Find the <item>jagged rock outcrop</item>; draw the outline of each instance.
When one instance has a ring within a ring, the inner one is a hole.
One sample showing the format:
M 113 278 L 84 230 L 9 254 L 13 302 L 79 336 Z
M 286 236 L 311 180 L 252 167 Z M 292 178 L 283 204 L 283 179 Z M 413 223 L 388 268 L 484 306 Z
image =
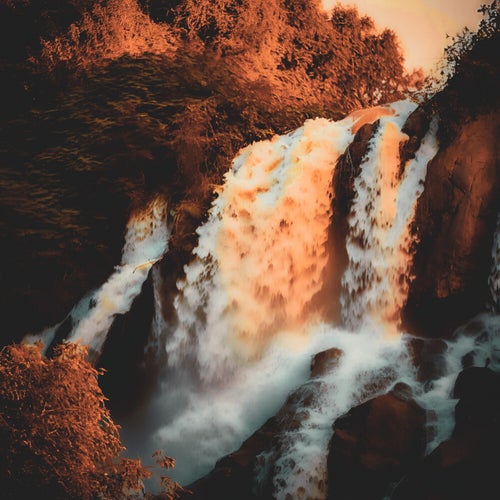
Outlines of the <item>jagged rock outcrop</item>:
M 330 313 L 332 320 L 336 321 L 340 320 L 340 309 L 341 279 L 348 263 L 348 257 L 345 243 L 349 231 L 348 219 L 353 199 L 355 195 L 354 181 L 361 171 L 361 163 L 368 150 L 370 140 L 378 128 L 379 122 L 367 123 L 359 128 L 350 144 L 343 155 L 338 159 L 332 178 L 332 190 L 334 194 L 332 200 L 332 219 L 329 230 L 328 246 L 330 250 L 328 264 L 326 268 L 328 273 L 324 280 L 327 284 L 322 292 L 321 301 L 331 305 Z
M 116 316 L 110 329 L 97 365 L 106 369 L 100 380 L 100 385 L 104 393 L 109 400 L 109 406 L 115 418 L 130 414 L 130 409 L 140 407 L 142 402 L 146 399 L 153 386 L 158 367 L 154 359 L 147 359 L 146 363 L 144 354 L 154 315 L 153 282 L 151 272 L 143 285 L 141 291 L 134 300 L 129 311 L 125 314 L 121 314 Z
M 410 387 L 399 382 L 390 392 L 370 400 L 352 409 L 345 415 L 334 422 L 334 434 L 330 443 L 330 451 L 328 459 L 328 498 L 338 500 L 381 500 L 391 483 L 398 480 L 406 472 L 423 456 L 425 449 L 425 411 L 414 401 Z
M 414 337 L 408 339 L 408 348 L 412 363 L 416 370 L 416 381 L 423 382 L 434 380 L 446 375 L 446 361 L 445 356 L 447 349 L 447 345 L 445 341 L 441 339 L 429 339 Z
M 500 462 L 498 451 L 500 444 L 500 376 L 487 368 L 472 367 L 462 371 L 457 379 L 454 390 L 454 397 L 459 399 L 455 409 L 456 424 L 452 437 L 441 444 L 406 476 L 398 485 L 391 496 L 391 500 L 467 500 L 475 498 L 494 498 L 497 487 L 497 478 Z

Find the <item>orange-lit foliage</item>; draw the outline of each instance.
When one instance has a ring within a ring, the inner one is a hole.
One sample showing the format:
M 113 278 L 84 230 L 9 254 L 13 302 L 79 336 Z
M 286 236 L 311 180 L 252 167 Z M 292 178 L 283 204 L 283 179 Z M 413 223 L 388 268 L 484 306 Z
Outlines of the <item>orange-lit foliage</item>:
M 403 66 L 403 59 L 394 33 L 388 30 L 378 33 L 369 17 L 360 17 L 355 8 L 336 6 L 329 17 L 322 9 L 319 0 L 185 0 L 174 2 L 163 0 L 144 0 L 146 11 L 142 11 L 136 0 L 101 0 L 89 11 L 84 12 L 81 20 L 72 24 L 66 32 L 42 43 L 42 60 L 51 69 L 62 63 L 77 68 L 88 68 L 103 61 L 117 58 L 125 54 L 136 56 L 148 53 L 172 55 L 176 50 L 193 53 L 214 52 L 228 60 L 243 79 L 251 81 L 263 79 L 272 87 L 276 99 L 293 99 L 309 103 L 321 101 L 342 102 L 346 110 L 393 100 L 400 96 L 399 92 L 406 87 L 407 79 Z M 155 13 L 155 22 L 146 12 L 150 10 Z
M 118 458 L 123 449 L 117 427 L 113 422 L 104 403 L 105 399 L 97 383 L 99 372 L 86 361 L 86 348 L 73 344 L 65 344 L 57 348 L 54 358 L 49 360 L 42 355 L 41 346 L 13 345 L 3 348 L 0 355 L 0 489 L 2 498 L 13 498 L 87 499 L 96 498 L 116 499 L 142 489 L 142 479 L 150 476 L 138 460 Z
M 82 19 L 71 25 L 65 33 L 50 40 L 42 41 L 41 59 L 49 69 L 56 67 L 59 63 L 65 63 L 78 68 L 88 68 L 100 62 L 117 58 L 125 54 L 136 56 L 146 53 L 163 54 L 172 54 L 175 50 L 175 37 L 172 30 L 165 24 L 153 22 L 149 16 L 142 12 L 136 0 L 111 0 L 97 2 L 91 11 L 84 11 Z
M 333 10 L 330 18 L 321 9 L 317 0 L 231 0 L 227 1 L 195 0 L 184 0 L 176 7 L 175 26 L 186 31 L 189 38 L 198 37 L 208 47 L 217 51 L 223 56 L 231 57 L 244 75 L 251 79 L 266 78 L 272 85 L 277 97 L 293 96 L 308 101 L 318 100 L 337 101 L 342 100 L 349 109 L 395 100 L 406 86 L 407 80 L 403 65 L 403 58 L 395 34 L 388 29 L 378 34 L 370 18 L 359 16 L 357 9 L 338 5 Z
M 190 491 L 185 489 L 178 483 L 172 480 L 167 476 L 162 475 L 160 478 L 160 485 L 163 492 L 158 496 L 152 497 L 152 498 L 168 500 L 174 500 L 180 497 L 182 493 L 190 493 Z M 156 450 L 152 456 L 155 460 L 157 466 L 165 471 L 175 467 L 175 459 L 172 458 L 165 455 L 162 450 Z

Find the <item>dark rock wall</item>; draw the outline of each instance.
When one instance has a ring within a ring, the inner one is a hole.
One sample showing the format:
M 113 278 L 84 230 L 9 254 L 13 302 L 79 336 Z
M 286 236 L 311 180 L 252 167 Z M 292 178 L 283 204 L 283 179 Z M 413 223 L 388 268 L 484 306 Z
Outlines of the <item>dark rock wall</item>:
M 491 250 L 498 212 L 500 208 L 500 173 L 498 139 L 500 130 L 500 120 L 497 113 L 491 112 L 462 124 L 453 140 L 436 155 L 429 165 L 424 192 L 418 201 L 415 222 L 417 241 L 412 272 L 414 279 L 410 287 L 408 299 L 403 315 L 405 322 L 409 329 L 423 335 L 432 336 L 444 336 L 465 320 L 483 309 L 488 297 L 487 281 L 491 266 Z

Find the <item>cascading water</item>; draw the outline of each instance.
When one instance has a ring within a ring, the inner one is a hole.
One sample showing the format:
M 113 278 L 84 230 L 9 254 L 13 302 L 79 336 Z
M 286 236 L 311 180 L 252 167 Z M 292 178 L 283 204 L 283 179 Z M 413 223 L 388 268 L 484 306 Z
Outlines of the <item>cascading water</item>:
M 186 268 L 186 280 L 180 286 L 180 294 L 175 303 L 180 325 L 167 345 L 170 363 L 177 365 L 188 355 L 199 368 L 200 377 L 209 380 L 225 377 L 240 360 L 256 357 L 273 335 L 281 331 L 300 331 L 306 319 L 310 321 L 308 306 L 321 287 L 321 280 L 327 257 L 325 245 L 327 238 L 331 199 L 331 178 L 335 163 L 352 136 L 349 130 L 352 120 L 335 124 L 322 119 L 309 122 L 292 134 L 249 146 L 241 152 L 227 176 L 224 187 L 212 208 L 209 221 L 199 231 L 200 238 L 195 261 Z
M 135 297 L 139 294 L 151 268 L 167 251 L 169 234 L 166 219 L 166 204 L 161 198 L 155 198 L 141 211 L 132 214 L 127 225 L 121 263 L 115 267 L 115 271 L 101 287 L 87 294 L 80 302 L 76 304 L 63 322 L 53 327 L 47 329 L 39 336 L 30 336 L 26 339 L 29 343 L 41 339 L 47 347 L 53 339 L 59 326 L 66 321 L 71 321 L 71 331 L 67 337 L 68 341 L 79 342 L 89 346 L 90 351 L 96 356 L 101 352 L 108 332 L 116 315 L 126 313 L 130 308 Z
M 491 271 L 488 282 L 489 283 L 492 305 L 493 309 L 500 313 L 500 213 L 497 218 L 497 224 L 492 247 L 492 264 Z
M 396 106 L 402 110 L 394 116 L 382 117 L 377 131 L 370 141 L 369 150 L 361 165 L 361 173 L 355 180 L 355 196 L 349 218 L 349 229 L 346 246 L 349 259 L 349 263 L 342 279 L 343 291 L 341 298 L 343 321 L 352 329 L 359 329 L 362 323 L 370 319 L 386 326 L 388 332 L 396 333 L 400 311 L 406 298 L 409 280 L 408 274 L 411 263 L 410 247 L 412 240 L 409 229 L 414 213 L 415 203 L 422 192 L 428 163 L 437 152 L 436 125 L 434 121 L 414 158 L 408 161 L 401 170 L 399 151 L 401 143 L 409 138 L 400 131 L 408 115 L 416 107 L 404 101 Z
M 326 494 L 326 469 L 327 445 L 332 435 L 331 422 L 365 398 L 375 396 L 376 392 L 366 390 L 365 385 L 377 379 L 378 392 L 386 391 L 397 380 L 411 380 L 413 376 L 405 344 L 399 336 L 392 341 L 384 341 L 388 331 L 394 334 L 407 290 L 398 277 L 406 274 L 411 263 L 409 252 L 411 241 L 409 226 L 412 220 L 416 201 L 421 193 L 428 163 L 437 151 L 435 122 L 430 129 L 413 160 L 409 160 L 400 176 L 399 145 L 406 137 L 399 131 L 414 106 L 410 102 L 393 104 L 394 114 L 381 117 L 379 127 L 361 166 L 361 173 L 355 181 L 356 192 L 349 222 L 350 228 L 347 240 L 349 263 L 343 277 L 342 315 L 348 328 L 356 331 L 356 335 L 338 333 L 334 344 L 345 352 L 337 368 L 322 378 L 306 407 L 299 410 L 307 415 L 293 432 L 287 431 L 280 439 L 279 457 L 263 457 L 263 467 L 273 471 L 273 493 L 276 498 L 303 498 L 324 498 Z
M 281 440 L 281 449 L 271 457 L 263 457 L 261 475 L 271 473 L 276 498 L 300 498 L 299 491 L 307 491 L 309 498 L 324 498 L 327 447 L 333 420 L 362 399 L 375 395 L 366 390 L 370 378 L 382 378 L 377 390 L 386 390 L 396 379 L 413 377 L 402 338 L 387 338 L 387 327 L 396 332 L 399 311 L 406 289 L 399 276 L 408 274 L 410 239 L 409 228 L 428 162 L 437 151 L 434 123 L 413 160 L 407 163 L 400 174 L 399 144 L 406 138 L 399 130 L 415 105 L 407 101 L 356 113 L 338 123 L 321 119 L 311 120 L 295 132 L 246 147 L 235 160 L 212 207 L 208 221 L 198 229 L 199 239 L 192 263 L 188 265 L 174 305 L 177 315 L 175 327 L 156 321 L 166 332 L 167 367 L 155 402 L 151 405 L 150 441 L 134 436 L 139 447 L 160 445 L 178 461 L 173 477 L 185 484 L 208 472 L 218 458 L 232 451 L 281 406 L 290 391 L 308 381 L 311 357 L 323 350 L 339 346 L 344 352 L 337 370 L 322 377 L 308 407 L 300 409 L 308 414 L 293 434 Z M 333 168 L 362 124 L 379 119 L 380 125 L 363 164 L 350 222 L 351 232 L 348 241 L 349 266 L 344 277 L 343 315 L 355 333 L 327 324 L 321 304 L 314 300 L 322 288 L 328 259 L 327 242 L 331 215 Z M 370 328 L 362 321 L 351 321 L 350 317 L 361 320 L 371 316 Z M 393 287 L 397 290 L 393 305 L 388 301 Z M 363 290 L 355 285 L 364 276 Z
M 408 102 L 385 108 L 377 108 L 353 115 L 339 122 L 332 122 L 322 119 L 308 121 L 304 126 L 291 134 L 255 144 L 244 149 L 236 159 L 219 196 L 212 208 L 209 221 L 197 231 L 200 236 L 194 262 L 186 268 L 186 280 L 179 284 L 180 293 L 175 303 L 179 325 L 167 345 L 170 364 L 179 365 L 185 357 L 196 363 L 203 379 L 213 379 L 228 374 L 223 370 L 242 356 L 247 359 L 259 354 L 271 337 L 280 332 L 300 332 L 306 323 L 321 319 L 321 309 L 312 305 L 313 298 L 322 288 L 323 275 L 328 258 L 326 246 L 331 211 L 332 177 L 335 164 L 352 139 L 354 131 L 368 121 L 374 121 L 380 116 L 393 116 L 394 122 L 402 124 L 415 105 Z
M 455 380 L 462 369 L 464 360 L 468 359 L 469 366 L 487 367 L 496 372 L 500 372 L 500 309 L 500 214 L 497 219 L 497 225 L 493 239 L 491 272 L 488 280 L 491 296 L 491 304 L 486 305 L 490 311 L 479 314 L 460 327 L 454 332 L 452 340 L 446 342 L 447 350 L 444 359 L 443 376 L 435 380 L 428 382 L 425 388 L 417 387 L 418 401 L 425 408 L 430 409 L 430 415 L 428 419 L 429 434 L 430 438 L 427 444 L 428 451 L 432 451 L 437 445 L 449 437 L 453 431 L 454 421 L 454 410 L 456 402 L 451 396 Z
M 433 121 L 414 158 L 401 165 L 400 147 L 407 138 L 400 129 L 416 105 L 406 100 L 392 105 L 360 111 L 337 123 L 322 119 L 310 120 L 295 132 L 248 146 L 239 153 L 214 202 L 207 222 L 197 230 L 200 239 L 174 302 L 176 318 L 167 320 L 162 314 L 162 276 L 155 264 L 167 251 L 169 234 L 165 202 L 155 198 L 144 210 L 131 216 L 126 230 L 122 261 L 105 284 L 82 299 L 65 319 L 71 324 L 69 340 L 84 342 L 98 356 L 115 315 L 127 312 L 152 268 L 155 308 L 151 351 L 163 350 L 166 361 L 155 395 L 146 412 L 126 423 L 123 437 L 129 451 L 146 457 L 159 447 L 177 459 L 172 477 L 186 485 L 209 471 L 219 458 L 237 449 L 248 436 L 279 410 L 292 390 L 297 395 L 292 426 L 273 436 L 273 444 L 257 458 L 254 491 L 272 490 L 273 498 L 326 498 L 326 463 L 333 422 L 350 408 L 391 388 L 399 380 L 410 385 L 419 404 L 429 411 L 429 452 L 452 432 L 454 401 L 450 394 L 466 354 L 472 364 L 500 369 L 500 316 L 485 313 L 457 331 L 454 340 L 448 342 L 441 376 L 424 384 L 418 382 L 409 352 L 410 337 L 398 333 L 399 313 L 407 295 L 413 238 L 410 229 L 418 196 L 422 193 L 428 163 L 437 151 L 437 120 Z M 379 120 L 355 182 L 346 243 L 348 262 L 342 278 L 341 309 L 343 325 L 330 325 L 325 295 L 328 263 L 335 258 L 328 243 L 332 212 L 332 176 L 340 158 L 361 126 Z M 312 376 L 311 361 L 316 354 L 334 348 L 342 351 L 334 369 Z M 497 227 L 492 253 L 494 262 L 489 280 L 493 304 L 498 308 L 499 232 Z M 58 325 L 41 333 L 47 346 L 56 332 Z

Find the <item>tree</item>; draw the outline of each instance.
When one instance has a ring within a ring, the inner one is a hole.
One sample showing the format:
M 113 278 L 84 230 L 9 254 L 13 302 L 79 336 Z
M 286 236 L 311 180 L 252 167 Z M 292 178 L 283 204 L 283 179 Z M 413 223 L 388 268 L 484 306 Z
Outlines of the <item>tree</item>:
M 123 450 L 119 435 L 119 427 L 113 423 L 97 378 L 101 372 L 92 367 L 86 358 L 87 348 L 79 345 L 67 343 L 57 347 L 53 359 L 42 356 L 41 345 L 10 345 L 0 350 L 0 491 L 5 499 L 36 498 L 67 499 L 90 499 L 94 498 L 115 499 L 132 496 L 143 489 L 142 480 L 151 475 L 138 461 L 119 457 Z

